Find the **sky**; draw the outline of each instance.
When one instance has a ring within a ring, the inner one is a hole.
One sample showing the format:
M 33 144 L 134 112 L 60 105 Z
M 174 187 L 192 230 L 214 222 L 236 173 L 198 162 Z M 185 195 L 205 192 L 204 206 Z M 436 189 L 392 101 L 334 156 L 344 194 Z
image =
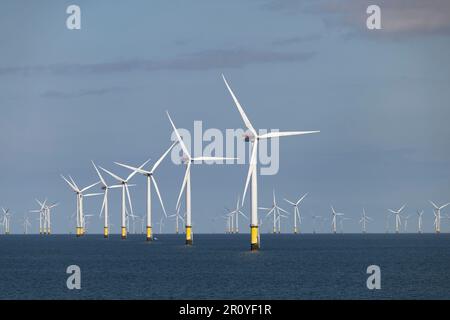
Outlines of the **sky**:
M 259 205 L 270 206 L 273 189 L 282 208 L 293 211 L 282 199 L 296 200 L 309 191 L 301 207 L 306 232 L 312 232 L 312 215 L 326 216 L 322 231 L 330 232 L 331 205 L 352 219 L 345 222 L 345 232 L 360 232 L 358 221 L 363 208 L 374 221 L 367 229 L 371 232 L 385 232 L 387 209 L 396 209 L 407 203 L 404 215 L 410 215 L 409 232 L 417 229 L 416 210 L 424 210 L 424 230 L 432 232 L 434 216 L 428 200 L 440 203 L 450 202 L 450 104 L 450 3 L 444 0 L 380 0 L 382 30 L 366 29 L 366 7 L 374 1 L 293 1 L 256 0 L 242 1 L 107 1 L 5 0 L 0 3 L 0 205 L 12 211 L 12 233 L 22 233 L 21 221 L 28 211 L 37 208 L 35 198 L 61 203 L 53 212 L 53 233 L 74 232 L 70 218 L 75 211 L 75 196 L 59 175 L 70 174 L 79 185 L 86 186 L 98 180 L 90 160 L 124 177 L 128 171 L 115 165 L 114 161 L 137 165 L 150 158 L 155 162 L 171 143 L 171 127 L 165 113 L 168 109 L 177 127 L 193 130 L 194 121 L 202 121 L 203 128 L 236 129 L 244 125 L 221 78 L 224 73 L 254 126 L 260 129 L 298 130 L 320 130 L 320 134 L 280 139 L 280 166 L 277 175 L 259 177 Z M 192 211 L 194 232 L 210 233 L 225 231 L 224 206 L 231 207 L 243 193 L 248 164 L 232 165 L 195 165 L 192 171 Z M 184 173 L 184 167 L 175 165 L 167 158 L 156 175 L 167 211 L 173 214 Z M 133 180 L 132 196 L 135 215 L 145 215 L 145 178 L 137 175 Z M 86 200 L 85 213 L 94 215 L 88 232 L 102 233 L 102 221 L 99 217 L 102 196 Z M 68 30 L 66 9 L 71 3 L 81 7 L 81 30 Z M 119 232 L 120 193 L 113 190 L 110 197 L 112 232 Z M 154 223 L 163 214 L 154 197 Z M 167 220 L 164 232 L 174 232 L 174 221 Z M 284 231 L 292 231 L 292 217 L 281 226 Z M 450 219 L 443 219 L 443 232 L 450 232 Z M 37 232 L 37 217 L 31 215 L 32 231 Z M 247 221 L 241 219 L 241 232 L 248 232 Z M 263 233 L 271 227 L 267 219 L 262 226 Z M 249 214 L 248 198 L 243 211 Z

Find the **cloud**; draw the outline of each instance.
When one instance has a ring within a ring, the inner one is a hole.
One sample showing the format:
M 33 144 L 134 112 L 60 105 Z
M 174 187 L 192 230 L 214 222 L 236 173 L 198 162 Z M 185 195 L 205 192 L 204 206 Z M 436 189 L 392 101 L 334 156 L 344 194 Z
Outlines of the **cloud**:
M 434 34 L 450 34 L 450 1 L 446 0 L 379 0 L 375 1 L 369 0 L 349 0 L 345 1 L 333 0 L 320 0 L 303 2 L 292 0 L 279 1 L 271 0 L 263 4 L 263 9 L 293 14 L 299 14 L 299 13 L 320 15 L 327 26 L 347 28 L 351 31 L 361 33 L 363 32 L 368 33 L 366 26 L 367 15 L 366 10 L 369 5 L 375 4 L 381 7 L 382 30 L 382 34 L 391 35 L 411 35 Z
M 314 57 L 315 52 L 281 52 L 261 50 L 235 49 L 233 50 L 205 50 L 194 53 L 181 55 L 171 59 L 154 60 L 150 59 L 142 59 L 128 60 L 104 63 L 84 64 L 59 64 L 44 66 L 28 66 L 6 67 L 0 68 L 0 76 L 13 75 L 20 75 L 51 74 L 55 75 L 78 74 L 104 74 L 140 71 L 148 72 L 165 70 L 174 71 L 196 71 L 227 68 L 242 68 L 250 65 L 268 63 L 277 63 L 300 62 L 306 61 Z
M 317 34 L 308 34 L 310 35 L 305 35 L 292 37 L 288 38 L 280 39 L 272 41 L 272 44 L 282 46 L 292 45 L 299 44 L 307 42 L 321 39 L 321 35 Z
M 111 88 L 89 89 L 83 89 L 73 92 L 67 92 L 52 90 L 44 92 L 41 96 L 45 98 L 56 99 L 74 98 L 78 97 L 89 96 L 94 96 L 105 95 L 105 94 L 118 92 L 126 90 L 126 88 L 118 87 L 111 87 Z

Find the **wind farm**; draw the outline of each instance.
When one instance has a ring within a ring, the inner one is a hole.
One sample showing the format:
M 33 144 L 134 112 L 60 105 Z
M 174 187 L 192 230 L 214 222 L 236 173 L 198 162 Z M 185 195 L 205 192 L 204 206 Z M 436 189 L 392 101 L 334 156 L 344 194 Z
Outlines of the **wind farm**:
M 0 300 L 124 300 L 187 300 L 181 304 L 192 306 L 191 300 L 229 300 L 237 316 L 252 311 L 253 305 L 273 305 L 276 314 L 275 300 L 349 300 L 450 299 L 448 269 L 450 262 L 450 150 L 448 146 L 450 110 L 450 61 L 450 4 L 441 0 L 368 3 L 353 1 L 299 1 L 197 2 L 137 1 L 126 5 L 105 1 L 66 3 L 13 0 L 0 4 L 2 51 L 0 63 L 0 151 Z M 183 318 L 181 307 L 175 315 L 168 309 L 164 316 Z M 152 308 L 140 308 L 147 316 L 158 313 Z M 75 308 L 71 312 L 81 318 L 87 311 Z M 197 319 L 210 313 L 196 314 Z

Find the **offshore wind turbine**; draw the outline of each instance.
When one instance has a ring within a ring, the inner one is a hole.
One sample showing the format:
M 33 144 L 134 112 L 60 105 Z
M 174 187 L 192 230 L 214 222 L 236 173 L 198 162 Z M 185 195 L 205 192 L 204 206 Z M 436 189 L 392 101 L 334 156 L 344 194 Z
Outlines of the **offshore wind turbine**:
M 109 211 L 108 198 L 109 190 L 112 189 L 116 188 L 120 188 L 123 186 L 121 185 L 108 185 L 104 178 L 93 161 L 91 161 L 94 168 L 99 178 L 102 185 L 102 189 L 104 190 L 104 195 L 101 209 L 100 214 L 100 218 L 103 214 L 104 216 L 104 238 L 108 238 L 109 236 Z
M 299 230 L 298 231 L 297 224 L 297 218 L 299 222 L 299 226 L 300 224 L 301 226 L 302 220 L 298 206 L 302 201 L 308 194 L 309 193 L 305 193 L 297 202 L 293 202 L 287 199 L 283 199 L 294 207 L 294 234 L 297 234 Z
M 47 200 L 45 200 L 43 204 L 38 200 L 36 198 L 36 200 L 40 206 L 41 204 L 41 211 L 40 209 L 43 219 L 43 233 L 49 235 L 51 234 L 51 209 L 59 205 L 58 203 L 54 203 L 50 205 L 46 205 Z
M 232 228 L 235 233 L 239 233 L 239 215 L 243 216 L 244 218 L 248 220 L 248 218 L 241 210 L 240 201 L 239 197 L 238 197 L 235 209 L 234 210 L 230 210 L 226 208 L 231 218 L 231 225 L 233 226 Z M 234 216 L 234 220 L 233 218 Z
M 161 205 L 165 218 L 167 215 L 160 193 L 157 182 L 154 176 L 155 171 L 164 159 L 177 143 L 178 142 L 174 142 L 164 153 L 153 166 L 149 171 L 139 168 L 119 163 L 116 162 L 117 165 L 124 167 L 131 170 L 136 171 L 140 174 L 146 176 L 147 180 L 147 220 L 146 237 L 147 241 L 151 241 L 153 239 L 152 230 L 152 194 L 151 196 L 152 184 L 153 184 Z
M 69 174 L 70 182 L 66 177 L 62 175 L 61 176 L 75 193 L 76 195 L 76 207 L 77 205 L 76 214 L 76 236 L 79 237 L 85 235 L 85 229 L 84 212 L 83 199 L 86 197 L 90 197 L 100 195 L 100 193 L 84 194 L 84 192 L 97 185 L 101 182 L 99 181 L 84 188 L 80 189 L 73 179 Z
M 130 212 L 133 213 L 133 209 L 129 189 L 129 182 L 132 177 L 138 172 L 135 170 L 128 175 L 127 178 L 122 178 L 115 174 L 107 170 L 102 167 L 98 167 L 102 170 L 107 173 L 121 184 L 122 188 L 122 196 L 121 203 L 122 201 L 121 220 L 121 238 L 126 240 L 127 236 L 127 223 L 126 225 L 127 214 L 126 199 L 128 199 L 129 206 L 130 208 Z M 149 159 L 143 163 L 138 169 L 141 169 L 151 160 Z
M 272 132 L 259 135 L 252 125 L 239 102 L 228 83 L 223 74 L 222 75 L 223 80 L 242 118 L 245 125 L 248 130 L 245 135 L 245 141 L 251 142 L 253 147 L 249 167 L 247 178 L 242 199 L 242 205 L 244 202 L 246 192 L 251 178 L 251 221 L 250 225 L 251 241 L 251 250 L 259 250 L 260 246 L 259 239 L 260 239 L 258 225 L 258 196 L 257 187 L 258 189 L 257 180 L 257 164 L 258 144 L 260 140 L 290 136 L 318 133 L 320 131 L 303 131 L 281 132 Z
M 181 220 L 185 225 L 185 219 L 181 216 L 179 212 L 180 210 L 180 205 L 177 209 L 175 214 L 167 216 L 169 217 L 167 218 L 174 218 L 175 222 L 175 234 L 179 234 L 179 220 Z
M 236 158 L 213 157 L 209 156 L 192 157 L 182 139 L 179 133 L 168 112 L 166 111 L 168 118 L 175 133 L 179 144 L 183 152 L 183 156 L 182 160 L 186 165 L 186 171 L 178 198 L 176 208 L 178 208 L 180 204 L 181 197 L 186 187 L 186 221 L 185 225 L 186 235 L 186 245 L 193 245 L 192 223 L 191 200 L 191 192 L 190 169 L 192 164 L 196 161 L 208 161 L 227 160 L 231 160 Z
M 418 219 L 418 233 L 422 233 L 422 224 L 424 211 L 422 209 L 421 211 L 417 211 Z
M 258 208 L 262 210 L 268 211 L 265 218 L 266 218 L 271 214 L 273 214 L 273 233 L 280 233 L 281 231 L 281 215 L 280 211 L 289 214 L 287 211 L 278 206 L 276 200 L 275 192 L 273 189 L 273 194 L 272 205 L 270 208 L 262 207 Z M 286 218 L 288 216 L 282 216 Z M 278 231 L 277 229 L 278 226 Z
M 407 232 L 407 229 L 408 221 L 411 217 L 411 215 L 407 215 L 409 216 L 405 216 L 404 219 L 404 231 Z
M 359 221 L 362 225 L 362 233 L 366 233 L 366 224 L 374 219 L 370 218 L 372 217 L 367 216 L 364 208 L 363 207 L 363 212 Z
M 436 233 L 440 233 L 441 229 L 441 210 L 450 205 L 450 203 L 447 203 L 441 206 L 436 205 L 434 202 L 430 201 L 428 201 L 432 204 L 435 218 L 435 223 L 434 221 L 435 227 L 435 231 Z
M 3 220 L 2 224 L 4 228 L 4 231 L 5 235 L 9 235 L 10 233 L 10 222 L 11 214 L 9 209 L 2 208 L 3 214 Z
M 25 213 L 23 223 L 24 230 L 24 234 L 28 234 L 28 227 L 31 227 L 31 224 L 27 215 Z
M 333 206 L 331 206 L 332 212 L 332 231 L 335 235 L 337 232 L 337 217 L 341 216 L 341 217 L 345 215 L 342 213 L 336 212 Z
M 396 227 L 395 232 L 398 233 L 401 225 L 401 215 L 400 215 L 404 208 L 405 208 L 406 204 L 404 204 L 399 210 L 395 211 L 391 209 L 388 209 L 390 213 L 394 214 L 395 216 L 395 223 Z
M 36 210 L 31 210 L 28 212 L 34 213 L 38 213 L 39 215 L 39 219 L 38 217 L 39 223 L 39 234 L 43 234 L 43 221 L 45 202 L 46 204 L 47 200 L 46 198 L 42 204 L 39 200 L 35 199 L 38 204 L 40 205 L 40 209 Z

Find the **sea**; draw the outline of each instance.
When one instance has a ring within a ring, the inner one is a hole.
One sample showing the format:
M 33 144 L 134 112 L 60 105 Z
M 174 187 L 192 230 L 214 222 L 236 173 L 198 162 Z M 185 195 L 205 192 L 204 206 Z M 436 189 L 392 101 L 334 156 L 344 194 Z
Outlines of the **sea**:
M 145 235 L 131 235 L 124 241 L 117 235 L 111 235 L 109 239 L 104 239 L 102 235 L 87 235 L 78 239 L 73 235 L 0 235 L 0 299 L 238 299 L 253 300 L 266 299 L 450 299 L 450 234 L 261 234 L 261 250 L 257 252 L 249 251 L 249 234 L 195 234 L 194 246 L 185 246 L 183 234 L 161 234 L 152 242 L 145 242 Z M 66 271 L 71 264 L 79 267 L 80 289 L 69 289 L 67 283 L 72 274 Z M 373 273 L 366 271 L 370 265 L 379 267 L 379 279 L 380 289 L 368 289 L 367 280 Z

